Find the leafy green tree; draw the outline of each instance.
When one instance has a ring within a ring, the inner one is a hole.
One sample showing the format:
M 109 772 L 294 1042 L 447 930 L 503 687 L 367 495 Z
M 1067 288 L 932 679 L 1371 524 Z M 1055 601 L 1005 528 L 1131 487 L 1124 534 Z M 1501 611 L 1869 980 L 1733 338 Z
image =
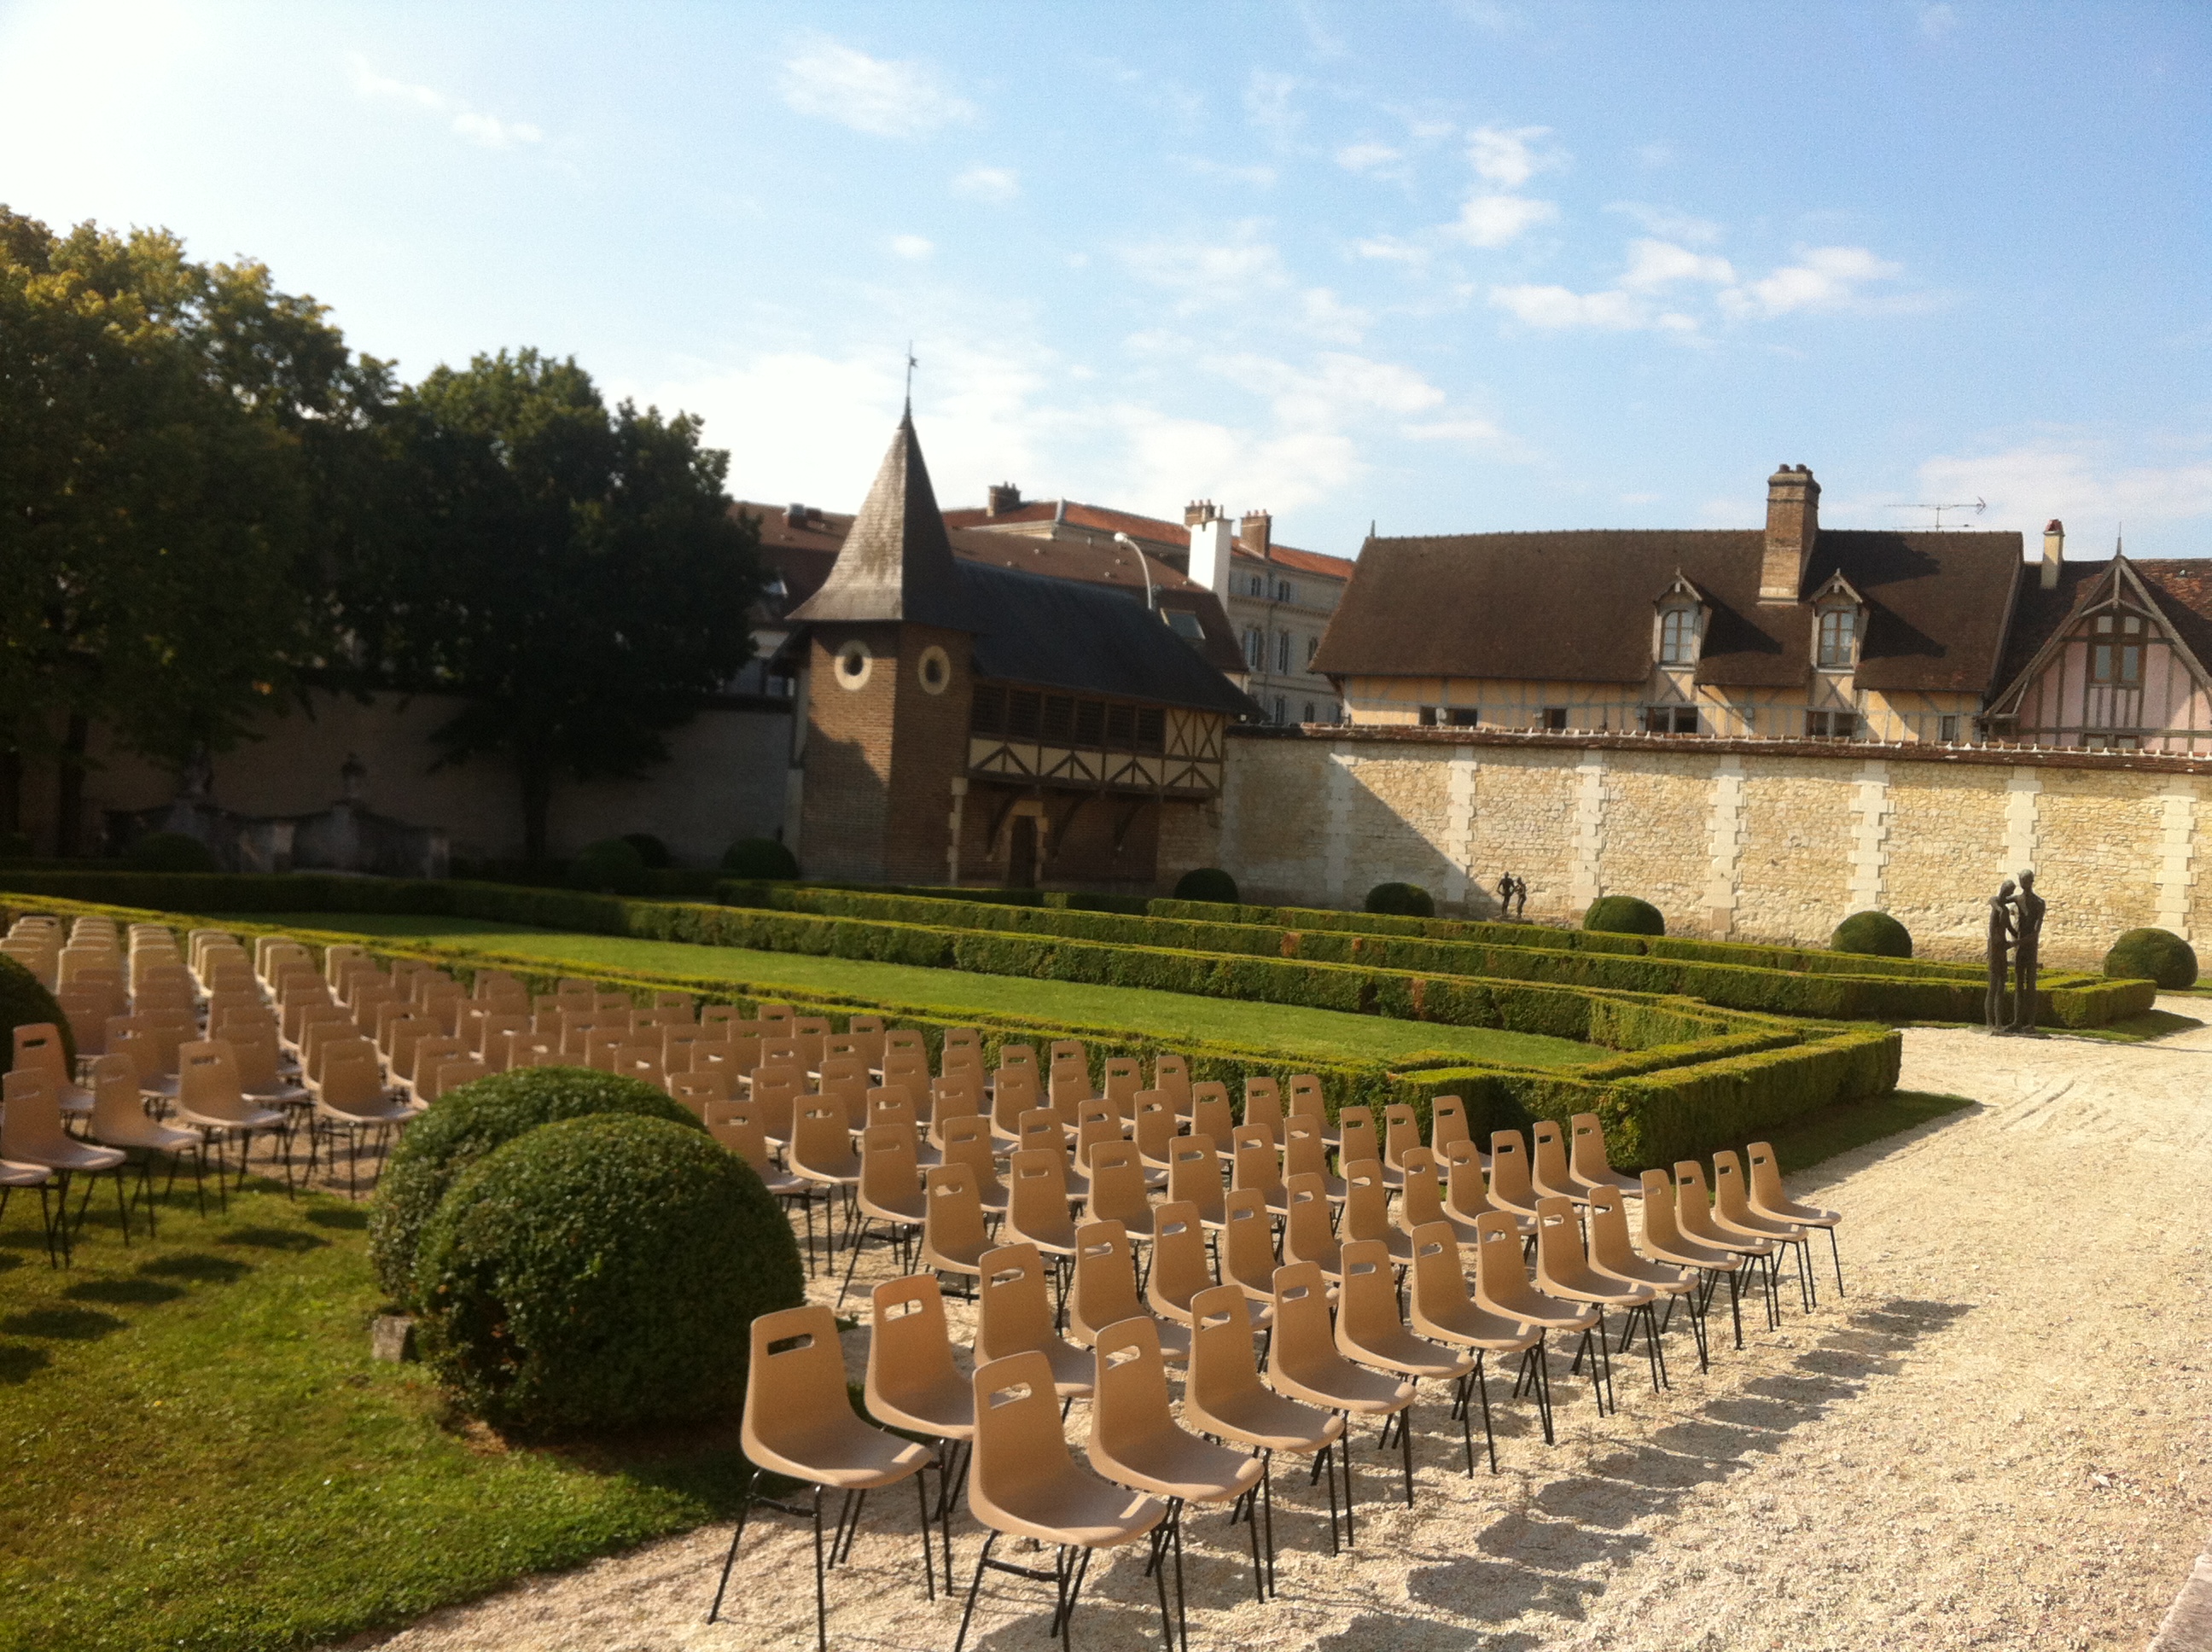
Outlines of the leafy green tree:
M 757 532 L 732 521 L 724 487 L 728 454 L 700 446 L 698 421 L 624 403 L 610 412 L 591 377 L 574 363 L 527 350 L 476 357 L 465 371 L 441 367 L 400 397 L 384 432 L 402 505 L 386 517 L 395 531 L 359 550 L 343 603 L 358 661 L 389 682 L 459 694 L 465 706 L 433 733 L 446 762 L 501 756 L 512 764 L 519 781 L 526 855 L 544 859 L 551 788 L 556 777 L 627 778 L 667 756 L 665 734 L 691 719 L 702 698 L 750 658 L 750 610 L 760 586 Z

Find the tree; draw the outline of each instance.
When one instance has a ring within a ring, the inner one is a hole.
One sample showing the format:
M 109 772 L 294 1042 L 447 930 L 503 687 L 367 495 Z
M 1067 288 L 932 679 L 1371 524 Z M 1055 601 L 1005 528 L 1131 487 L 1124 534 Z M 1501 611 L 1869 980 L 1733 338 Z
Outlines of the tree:
M 388 369 L 350 353 L 313 301 L 279 294 L 260 264 L 195 264 L 166 231 L 141 229 L 122 237 L 88 223 L 59 238 L 41 223 L 0 208 L 0 574 L 12 598 L 0 612 L 0 748 L 10 760 L 7 805 L 26 753 L 57 755 L 61 763 L 61 853 L 75 852 L 86 742 L 93 720 L 106 722 L 124 743 L 176 768 L 240 741 L 316 650 L 333 615 L 305 594 L 319 588 L 335 477 L 354 463 L 341 452 L 362 449 L 374 409 L 390 394 Z
M 394 683 L 456 693 L 466 704 L 433 733 L 447 762 L 503 756 L 519 778 L 526 855 L 544 859 L 551 787 L 556 776 L 628 778 L 668 755 L 663 735 L 690 720 L 703 698 L 750 658 L 750 610 L 760 587 L 757 532 L 732 522 L 724 487 L 728 454 L 700 446 L 698 421 L 622 403 L 611 415 L 591 377 L 575 364 L 527 350 L 476 357 L 465 371 L 441 367 L 400 398 L 385 434 L 405 507 L 390 514 L 397 536 L 362 556 L 346 609 L 358 657 Z

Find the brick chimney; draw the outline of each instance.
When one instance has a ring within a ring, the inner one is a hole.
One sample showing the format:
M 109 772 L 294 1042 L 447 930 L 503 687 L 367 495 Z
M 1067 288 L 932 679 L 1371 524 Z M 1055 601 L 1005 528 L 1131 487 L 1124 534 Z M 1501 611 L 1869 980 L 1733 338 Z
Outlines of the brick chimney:
M 1221 514 L 1212 501 L 1194 501 L 1187 505 L 1184 519 L 1186 527 L 1194 527 L 1218 519 Z
M 1267 511 L 1248 512 L 1239 520 L 1237 538 L 1240 548 L 1251 556 L 1264 559 L 1268 556 L 1271 541 L 1272 516 Z
M 2043 552 L 2039 572 L 2040 588 L 2046 591 L 2055 589 L 2058 582 L 2059 572 L 2063 561 L 2064 534 L 2062 520 L 2052 519 L 2047 525 L 2044 534 Z
M 1769 478 L 1769 495 L 1759 597 L 1761 602 L 1797 602 L 1807 567 L 1817 537 L 1820 487 L 1807 465 L 1784 464 Z
M 994 517 L 1009 513 L 1020 507 L 1024 502 L 1018 487 L 1011 482 L 991 485 L 987 491 L 987 516 Z

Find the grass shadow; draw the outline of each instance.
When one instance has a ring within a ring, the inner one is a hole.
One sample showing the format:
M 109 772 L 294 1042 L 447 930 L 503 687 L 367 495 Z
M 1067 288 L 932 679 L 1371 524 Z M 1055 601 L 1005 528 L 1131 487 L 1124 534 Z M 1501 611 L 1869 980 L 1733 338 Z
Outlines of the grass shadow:
M 325 1228 L 356 1230 L 364 1230 L 369 1225 L 368 1212 L 358 1206 L 319 1206 L 309 1208 L 305 1213 L 307 1220 L 313 1224 Z
M 2164 1011 L 2152 1010 L 2098 1027 L 2046 1029 L 2054 1034 L 2069 1037 L 2126 1043 L 2148 1042 L 2179 1033 L 2200 1029 L 2207 1024 L 2202 1019 Z
M 125 1328 L 128 1322 L 113 1315 L 89 1309 L 45 1308 L 30 1309 L 0 1318 L 0 1333 L 68 1340 L 93 1340 Z
M 234 1230 L 219 1239 L 219 1243 L 262 1249 L 300 1253 L 327 1246 L 331 1242 L 316 1235 L 296 1229 L 264 1225 L 255 1225 Z
M 27 1345 L 0 1345 L 0 1385 L 13 1386 L 23 1383 L 52 1364 L 51 1356 L 46 1350 Z
M 184 1252 L 143 1263 L 137 1272 L 149 1278 L 173 1278 L 207 1283 L 228 1284 L 238 1281 L 253 1271 L 251 1265 L 237 1260 L 202 1252 Z
M 89 1280 L 71 1286 L 62 1293 L 66 1299 L 78 1301 L 106 1303 L 121 1305 L 156 1305 L 178 1299 L 187 1294 L 181 1287 L 144 1278 Z
M 1893 1151 L 1938 1122 L 1981 1112 L 1983 1104 L 1966 1097 L 1943 1094 L 1899 1090 L 1881 1096 L 1838 1105 L 1808 1114 L 1768 1137 L 1784 1175 L 1793 1174 L 1891 1137 Z

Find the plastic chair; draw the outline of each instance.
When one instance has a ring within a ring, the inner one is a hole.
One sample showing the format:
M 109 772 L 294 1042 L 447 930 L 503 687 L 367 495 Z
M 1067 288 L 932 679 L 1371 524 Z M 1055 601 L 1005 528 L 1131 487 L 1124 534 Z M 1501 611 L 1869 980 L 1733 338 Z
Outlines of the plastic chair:
M 1255 1494 L 1265 1470 L 1263 1461 L 1193 1435 L 1176 1424 L 1171 1412 L 1158 1324 L 1148 1316 L 1134 1315 L 1108 1328 L 1096 1343 L 1097 1379 L 1087 1450 L 1091 1468 L 1108 1479 L 1168 1502 L 1164 1549 L 1175 1555 L 1178 1636 L 1187 1647 L 1181 1530 L 1182 1510 L 1189 1503 L 1231 1504 L 1232 1524 L 1240 1509 L 1256 1515 Z M 1267 1597 L 1266 1568 L 1261 1551 L 1260 1521 L 1251 1517 L 1249 1523 L 1255 1597 L 1264 1603 Z
M 1055 1592 L 1051 1628 L 1065 1646 L 1092 1552 L 1148 1540 L 1167 1518 L 1167 1505 L 1146 1495 L 1120 1489 L 1076 1465 L 1068 1451 L 1060 1421 L 1051 1402 L 1056 1382 L 1051 1363 L 1041 1354 L 1028 1351 L 981 1364 L 973 1378 L 976 1427 L 968 1492 L 970 1511 L 988 1527 L 953 1650 L 961 1652 L 984 1573 L 990 1570 L 1054 1584 Z M 1052 1545 L 1055 1558 L 1051 1572 L 993 1558 L 993 1548 L 1002 1535 Z M 1161 1545 L 1153 1540 L 1150 1557 L 1166 1635 L 1172 1640 L 1176 1626 L 1167 1604 Z
M 1462 1246 L 1472 1246 L 1477 1242 L 1476 1222 L 1482 1214 L 1498 1209 L 1489 1201 L 1486 1158 L 1471 1140 L 1454 1142 L 1448 1146 L 1443 1216 L 1453 1225 Z M 1534 1233 L 1534 1218 L 1524 1218 L 1504 1212 L 1526 1233 Z
M 1450 1146 L 1458 1142 L 1474 1143 L 1466 1104 L 1459 1096 L 1443 1095 L 1431 1097 L 1431 1133 L 1429 1144 L 1440 1165 L 1450 1163 Z M 1480 1156 L 1486 1169 L 1487 1154 Z
M 671 1097 L 689 1108 L 704 1121 L 710 1103 L 732 1101 L 728 1076 L 718 1069 L 707 1072 L 679 1072 L 668 1074 L 667 1087 Z
M 1340 1108 L 1337 1122 L 1336 1153 L 1340 1168 L 1364 1160 L 1381 1160 L 1380 1139 L 1371 1108 L 1364 1106 L 1349 1106 Z
M 789 1168 L 801 1178 L 823 1187 L 825 1198 L 843 1205 L 848 1236 L 854 1221 L 853 1203 L 861 1169 L 860 1158 L 852 1142 L 842 1105 L 812 1097 L 803 1101 L 797 1110 L 787 1157 Z M 828 1248 L 833 1254 L 838 1244 L 834 1224 L 825 1223 Z
M 1603 1318 L 1607 1309 L 1619 1309 L 1626 1315 L 1622 1346 L 1625 1352 L 1639 1315 L 1644 1319 L 1648 1333 L 1646 1347 L 1655 1394 L 1668 1384 L 1654 1308 L 1658 1292 L 1647 1284 L 1605 1277 L 1590 1268 L 1580 1223 L 1572 1200 L 1559 1195 L 1544 1195 L 1539 1199 L 1535 1285 L 1544 1295 L 1561 1301 L 1588 1303 L 1598 1310 L 1597 1343 L 1598 1367 L 1608 1406 L 1611 1400 L 1610 1352 Z
M 940 1488 L 936 1513 L 942 1534 L 947 1592 L 954 1586 L 950 1523 L 953 1488 L 960 1478 L 963 1449 L 972 1444 L 975 1430 L 973 1384 L 955 1365 L 940 1288 L 933 1277 L 920 1273 L 878 1285 L 871 1293 L 871 1323 L 863 1400 L 870 1417 L 891 1428 L 926 1435 L 944 1443 L 939 1448 Z
M 848 1558 L 866 1491 L 917 1479 L 927 1596 L 935 1600 L 934 1559 L 930 1548 L 930 1509 L 923 1472 L 939 1461 L 931 1449 L 871 1425 L 851 1410 L 835 1317 L 828 1308 L 810 1304 L 755 1318 L 740 1442 L 752 1469 L 708 1621 L 717 1619 L 751 1509 L 758 1504 L 813 1521 L 817 1648 L 827 1652 L 826 1572 Z M 762 1473 L 780 1474 L 814 1487 L 810 1509 L 768 1497 L 758 1489 Z M 836 1537 L 824 1555 L 820 1500 L 826 1489 L 842 1494 Z
M 1496 1441 L 1488 1395 L 1486 1360 L 1488 1354 L 1522 1354 L 1522 1369 L 1514 1391 L 1533 1387 L 1547 1444 L 1554 1442 L 1547 1386 L 1540 1380 L 1539 1351 L 1544 1337 L 1541 1330 L 1487 1311 L 1470 1298 L 1459 1260 L 1457 1235 L 1449 1222 L 1433 1222 L 1413 1230 L 1414 1254 L 1410 1320 L 1413 1329 L 1425 1339 L 1470 1351 L 1475 1356 L 1471 1381 L 1481 1404 L 1490 1471 L 1498 1473 Z M 1464 1426 L 1468 1418 L 1468 1383 L 1462 1379 L 1455 1406 Z
M 95 1057 L 89 1069 L 94 1101 L 87 1133 L 95 1145 L 139 1156 L 140 1193 L 147 1209 L 149 1238 L 156 1232 L 151 1164 L 156 1153 L 170 1159 L 170 1173 L 163 1196 L 173 1187 L 177 1162 L 186 1152 L 193 1156 L 198 1210 L 204 1217 L 204 1158 L 201 1137 L 191 1130 L 166 1125 L 149 1116 L 142 1102 L 134 1066 L 128 1057 L 119 1054 Z
M 1093 1148 L 1085 1214 L 1088 1223 L 1115 1223 L 1129 1236 L 1150 1241 L 1154 1232 L 1156 1209 L 1147 1200 L 1146 1173 L 1134 1145 L 1118 1141 L 1100 1144 Z
M 1008 1159 L 1009 1200 L 1004 1230 L 1011 1240 L 1029 1244 L 1054 1259 L 1055 1277 L 1064 1285 L 1064 1272 L 1074 1251 L 1074 1230 L 1066 1185 L 1066 1153 L 1055 1146 L 1040 1149 L 1017 1149 Z
M 921 1254 L 922 1265 L 938 1273 L 952 1273 L 969 1280 L 971 1297 L 983 1253 L 990 1247 L 972 1168 L 960 1163 L 947 1163 L 924 1170 L 924 1217 Z
M 1285 1116 L 1279 1084 L 1273 1076 L 1252 1074 L 1244 1079 L 1243 1127 L 1262 1128 L 1268 1132 L 1272 1144 L 1278 1147 L 1281 1145 Z
M 1700 1163 L 1693 1160 L 1678 1161 L 1674 1168 L 1675 1230 L 1683 1238 L 1706 1248 L 1734 1253 L 1757 1268 L 1766 1311 L 1767 1328 L 1772 1331 L 1779 1323 L 1778 1277 L 1773 1262 L 1781 1243 L 1774 1236 L 1749 1233 L 1722 1224 L 1717 1218 Z
M 1714 1153 L 1714 1222 L 1721 1231 L 1768 1238 L 1790 1249 L 1795 1256 L 1803 1309 L 1809 1314 L 1817 1304 L 1817 1293 L 1810 1261 L 1810 1233 L 1807 1228 L 1792 1221 L 1760 1215 L 1752 1208 L 1741 1161 L 1733 1151 L 1723 1151 Z
M 1225 1084 L 1217 1081 L 1206 1081 L 1193 1085 L 1187 1134 L 1208 1136 L 1217 1145 L 1231 1141 L 1235 1129 L 1233 1112 Z
M 12 1070 L 30 1069 L 44 1072 L 58 1106 L 64 1115 L 88 1116 L 93 1106 L 93 1091 L 74 1083 L 59 1028 L 50 1023 L 21 1023 L 13 1029 Z
M 1250 1191 L 1259 1195 L 1264 1208 L 1279 1217 L 1287 1212 L 1287 1193 L 1283 1181 L 1281 1152 L 1276 1139 L 1264 1126 L 1249 1125 L 1239 1127 L 1232 1137 L 1231 1191 Z
M 1575 1181 L 1570 1175 L 1563 1133 L 1556 1121 L 1538 1119 L 1531 1127 L 1533 1146 L 1530 1176 L 1532 1188 L 1540 1198 L 1565 1198 L 1578 1206 L 1587 1203 L 1588 1189 Z
M 1384 1108 L 1382 1163 L 1386 1186 L 1394 1188 L 1402 1186 L 1406 1154 L 1423 1147 L 1418 1115 L 1413 1107 L 1394 1102 Z
M 1492 1133 L 1487 1200 L 1492 1206 L 1531 1225 L 1536 1218 L 1536 1193 L 1532 1183 L 1529 1163 L 1520 1132 L 1504 1129 Z
M 1745 1149 L 1749 1169 L 1749 1208 L 1755 1214 L 1768 1220 L 1826 1230 L 1830 1239 L 1838 1296 L 1844 1294 L 1836 1231 L 1842 1219 L 1840 1213 L 1792 1201 L 1786 1196 L 1775 1154 L 1770 1143 L 1752 1143 Z
M 1133 1102 L 1132 1137 L 1147 1169 L 1164 1175 L 1169 1167 L 1172 1143 L 1179 1123 L 1170 1096 L 1158 1090 L 1138 1091 Z
M 1221 1283 L 1237 1286 L 1248 1302 L 1257 1305 L 1261 1325 L 1272 1323 L 1273 1277 L 1279 1264 L 1270 1212 L 1263 1197 L 1255 1189 L 1232 1189 L 1225 1198 L 1226 1220 L 1218 1242 L 1217 1260 Z
M 1125 1320 L 1147 1314 L 1137 1293 L 1134 1257 L 1127 1233 L 1118 1221 L 1089 1221 L 1077 1230 L 1077 1248 L 1066 1314 L 1069 1339 L 1080 1347 L 1093 1347 L 1106 1329 Z M 1188 1327 L 1176 1321 L 1166 1321 L 1159 1328 L 1159 1340 L 1164 1358 L 1180 1364 L 1188 1356 Z
M 1321 1178 L 1309 1172 L 1288 1176 L 1285 1184 L 1289 1203 L 1284 1226 L 1281 1249 L 1285 1265 L 1310 1264 L 1333 1282 L 1340 1275 L 1340 1244 L 1330 1221 L 1328 1206 Z
M 1112 1102 L 1126 1121 L 1133 1118 L 1135 1096 L 1143 1090 L 1140 1063 L 1133 1057 L 1109 1057 L 1106 1062 L 1103 1086 L 1103 1098 Z
M 1066 1342 L 1057 1333 L 1044 1285 L 1045 1266 L 1042 1254 L 1032 1244 L 1018 1243 L 994 1248 L 981 1256 L 974 1350 L 978 1364 L 1025 1352 L 1039 1352 L 1048 1359 L 1057 1391 L 1067 1400 L 1088 1396 L 1093 1389 L 1093 1365 L 1086 1354 Z
M 1197 1206 L 1188 1202 L 1170 1200 L 1156 1208 L 1152 1261 L 1146 1280 L 1146 1301 L 1152 1314 L 1187 1327 L 1191 1322 L 1190 1303 L 1199 1292 L 1218 1283 L 1209 1272 L 1204 1231 Z
M 1701 1371 L 1711 1369 L 1697 1274 L 1682 1267 L 1655 1262 L 1638 1256 L 1632 1246 L 1623 1195 L 1615 1187 L 1601 1186 L 1591 1188 L 1588 1216 L 1588 1250 L 1590 1269 L 1601 1278 L 1647 1287 L 1668 1301 L 1667 1315 L 1651 1324 L 1655 1335 L 1664 1332 L 1678 1300 L 1690 1303 L 1689 1321 Z M 1625 1334 L 1620 1349 L 1625 1351 L 1627 1339 Z
M 1311 1175 L 1320 1179 L 1325 1200 L 1340 1204 L 1346 1192 L 1343 1179 L 1327 1169 L 1327 1145 L 1318 1115 L 1293 1114 L 1285 1121 L 1284 1147 L 1284 1178 L 1286 1187 L 1292 1178 L 1303 1175 Z
M 1409 1267 L 1413 1255 L 1410 1236 L 1390 1221 L 1383 1168 L 1377 1160 L 1348 1161 L 1345 1166 L 1348 1192 L 1338 1227 L 1338 1238 L 1344 1246 L 1356 1241 L 1381 1244 L 1395 1269 Z
M 1601 1330 L 1601 1318 L 1594 1308 L 1553 1298 L 1539 1291 L 1531 1283 L 1518 1226 L 1510 1212 L 1492 1211 L 1478 1218 L 1474 1296 L 1478 1306 L 1499 1317 L 1535 1327 L 1547 1334 L 1554 1331 L 1579 1333 L 1582 1339 L 1575 1357 L 1575 1370 L 1590 1352 L 1592 1332 Z M 1550 1394 L 1547 1351 L 1540 1345 L 1537 1358 L 1538 1380 L 1543 1393 Z M 1603 1416 L 1606 1396 L 1598 1384 L 1595 1360 L 1593 1357 L 1593 1387 Z
M 1167 1198 L 1170 1202 L 1192 1204 L 1203 1226 L 1218 1230 L 1225 1220 L 1222 1167 L 1213 1138 L 1201 1133 L 1178 1136 L 1171 1139 Z
M 1287 1081 L 1285 1109 L 1286 1117 L 1305 1114 L 1322 1120 L 1323 1139 L 1332 1148 L 1337 1145 L 1340 1139 L 1334 1127 L 1328 1124 L 1323 1088 L 1318 1077 L 1310 1074 L 1294 1074 Z
M 67 1206 L 70 1177 L 111 1173 L 114 1178 L 119 1220 L 126 1249 L 131 1242 L 128 1199 L 124 1185 L 126 1155 L 118 1149 L 85 1143 L 70 1136 L 64 1128 L 62 1111 L 49 1075 L 39 1068 L 22 1066 L 10 1070 L 0 1080 L 0 1163 L 43 1173 L 38 1180 L 11 1178 L 14 1185 L 44 1185 L 45 1175 L 53 1178 L 59 1209 L 50 1220 L 59 1225 L 48 1232 L 50 1247 L 58 1236 L 65 1265 L 74 1254 Z M 78 1208 L 77 1226 L 81 1231 L 90 1189 Z
M 897 1266 L 903 1273 L 911 1265 L 910 1250 L 927 1218 L 927 1205 L 915 1148 L 915 1132 L 911 1124 L 872 1124 L 861 1136 L 860 1175 L 854 1192 L 855 1212 L 847 1272 L 836 1305 L 841 1309 L 871 1230 L 880 1227 L 897 1249 Z
M 1454 1412 L 1462 1422 L 1468 1473 L 1474 1467 L 1465 1385 L 1475 1369 L 1475 1360 L 1449 1346 L 1425 1340 L 1408 1330 L 1401 1316 L 1389 1251 L 1376 1240 L 1354 1240 L 1343 1247 L 1343 1276 L 1335 1327 L 1337 1350 L 1352 1362 L 1407 1379 L 1416 1389 L 1422 1378 L 1454 1383 Z M 1405 1465 L 1408 1506 L 1413 1503 L 1411 1403 L 1395 1416 Z
M 1571 1115 L 1571 1159 L 1568 1175 L 1585 1193 L 1596 1187 L 1613 1187 L 1625 1197 L 1640 1199 L 1644 1192 L 1641 1181 L 1612 1169 L 1607 1154 L 1601 1121 L 1596 1114 L 1585 1113 Z
M 190 1042 L 180 1047 L 176 1117 L 183 1124 L 200 1131 L 211 1148 L 217 1136 L 238 1136 L 242 1143 L 237 1183 L 242 1189 L 255 1133 L 276 1135 L 285 1155 L 284 1170 L 288 1196 L 294 1191 L 287 1121 L 283 1111 L 251 1102 L 243 1096 L 233 1054 L 228 1044 L 215 1041 Z M 218 1189 L 222 1187 L 222 1161 L 217 1157 Z
M 1729 1285 L 1735 1347 L 1743 1347 L 1740 1301 L 1740 1278 L 1747 1260 L 1741 1254 L 1699 1243 L 1684 1236 L 1679 1230 L 1673 1180 L 1668 1172 L 1654 1169 L 1643 1173 L 1642 1234 L 1638 1247 L 1642 1256 L 1659 1264 L 1692 1270 L 1702 1281 L 1692 1308 L 1702 1319 L 1709 1310 L 1711 1297 L 1723 1278 Z
M 794 1202 L 800 1207 L 805 1227 L 805 1260 L 809 1278 L 814 1273 L 815 1239 L 812 1210 L 817 1198 L 827 1203 L 835 1192 L 775 1163 L 760 1123 L 758 1105 L 750 1101 L 714 1098 L 706 1102 L 703 1121 L 710 1134 L 720 1145 L 744 1159 L 759 1178 L 766 1190 L 788 1211 Z
M 1341 1414 L 1349 1434 L 1349 1419 L 1355 1415 L 1389 1418 L 1403 1412 L 1413 1402 L 1414 1385 L 1351 1363 L 1338 1349 L 1330 1324 L 1326 1285 L 1319 1268 L 1309 1261 L 1286 1264 L 1276 1275 L 1273 1327 L 1269 1354 L 1269 1383 L 1280 1394 Z M 1340 1455 L 1344 1484 L 1346 1546 L 1354 1541 L 1353 1501 L 1349 1438 Z M 1413 1500 L 1409 1467 L 1407 1485 L 1408 1506 Z
M 1008 1209 L 1010 1195 L 999 1179 L 988 1119 L 979 1114 L 966 1114 L 941 1120 L 939 1139 L 945 1163 L 963 1163 L 970 1171 L 981 1209 L 990 1216 L 1003 1218 Z

